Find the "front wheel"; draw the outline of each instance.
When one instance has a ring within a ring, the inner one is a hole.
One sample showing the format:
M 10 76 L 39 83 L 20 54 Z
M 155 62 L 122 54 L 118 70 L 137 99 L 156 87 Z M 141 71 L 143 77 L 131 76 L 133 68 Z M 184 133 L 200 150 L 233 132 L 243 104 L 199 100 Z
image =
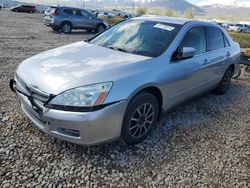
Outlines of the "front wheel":
M 97 26 L 95 31 L 97 32 L 95 33 L 99 33 L 105 30 L 105 27 L 103 25 L 99 25 Z
M 158 102 L 157 100 L 152 94 L 143 92 L 137 95 L 130 101 L 126 110 L 123 122 L 122 129 L 122 139 L 128 144 L 136 144 L 142 142 L 150 133 L 155 126 L 156 126 L 158 114 Z
M 233 77 L 234 73 L 234 71 L 232 67 L 229 67 L 222 78 L 221 82 L 219 84 L 215 90 L 214 91 L 215 94 L 217 94 L 221 95 L 226 93 L 230 85 L 232 77 Z

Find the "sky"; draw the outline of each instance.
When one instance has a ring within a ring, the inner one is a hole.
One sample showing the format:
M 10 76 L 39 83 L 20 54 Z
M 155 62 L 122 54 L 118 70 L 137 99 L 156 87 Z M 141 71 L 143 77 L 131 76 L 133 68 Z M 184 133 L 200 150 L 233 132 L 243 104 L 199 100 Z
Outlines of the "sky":
M 209 5 L 213 4 L 228 5 L 246 6 L 250 7 L 250 0 L 186 0 L 195 5 Z M 61 2 L 66 1 L 78 2 L 77 1 L 81 2 L 83 0 L 24 0 L 22 1 L 29 2 L 47 2 L 51 2 L 56 3 L 57 1 Z M 178 3 L 178 0 L 176 0 L 176 3 Z M 88 1 L 90 0 L 86 0 L 84 1 Z M 127 0 L 130 1 L 132 0 Z M 136 1 L 138 0 L 133 0 Z
M 191 3 L 197 5 L 207 5 L 216 4 L 227 5 L 231 5 L 236 3 L 236 5 L 243 6 L 245 5 L 250 6 L 250 0 L 187 0 Z

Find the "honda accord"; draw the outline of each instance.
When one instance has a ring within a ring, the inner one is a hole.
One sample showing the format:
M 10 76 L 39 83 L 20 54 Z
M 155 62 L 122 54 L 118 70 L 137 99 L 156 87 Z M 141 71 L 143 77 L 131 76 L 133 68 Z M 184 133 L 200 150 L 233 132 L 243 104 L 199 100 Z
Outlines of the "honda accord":
M 121 22 L 88 40 L 75 43 L 47 51 L 26 60 L 20 64 L 9 86 L 17 95 L 20 101 L 22 110 L 33 123 L 41 130 L 55 137 L 74 143 L 84 145 L 93 145 L 111 141 L 119 138 L 129 144 L 136 144 L 144 140 L 151 132 L 164 112 L 190 98 L 212 90 L 218 94 L 223 94 L 228 90 L 232 76 L 240 59 L 240 49 L 239 44 L 234 42 L 222 28 L 214 24 L 200 21 L 154 16 L 145 16 L 131 19 Z

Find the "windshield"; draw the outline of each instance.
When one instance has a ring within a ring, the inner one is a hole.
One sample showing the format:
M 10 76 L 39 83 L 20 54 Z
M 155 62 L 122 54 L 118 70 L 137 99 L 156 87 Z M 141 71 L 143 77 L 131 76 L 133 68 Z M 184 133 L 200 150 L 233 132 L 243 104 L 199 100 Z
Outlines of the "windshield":
M 170 45 L 180 30 L 182 26 L 177 24 L 156 22 L 157 21 L 133 20 L 127 20 L 129 21 L 122 22 L 116 25 L 104 32 L 89 41 L 92 45 L 93 44 L 125 52 L 130 53 L 152 57 L 156 57 L 162 54 Z

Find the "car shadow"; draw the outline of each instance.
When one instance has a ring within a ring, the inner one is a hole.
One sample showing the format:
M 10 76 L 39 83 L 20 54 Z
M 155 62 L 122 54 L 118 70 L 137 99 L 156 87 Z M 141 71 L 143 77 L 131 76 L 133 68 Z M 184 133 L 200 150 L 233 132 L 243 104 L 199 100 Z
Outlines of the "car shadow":
M 96 33 L 95 32 L 91 32 L 82 30 L 73 30 L 70 34 L 66 34 L 60 31 L 55 31 L 51 30 L 50 33 L 57 34 L 66 35 L 70 36 L 71 35 L 75 36 L 74 35 L 78 36 L 76 35 L 95 35 Z

